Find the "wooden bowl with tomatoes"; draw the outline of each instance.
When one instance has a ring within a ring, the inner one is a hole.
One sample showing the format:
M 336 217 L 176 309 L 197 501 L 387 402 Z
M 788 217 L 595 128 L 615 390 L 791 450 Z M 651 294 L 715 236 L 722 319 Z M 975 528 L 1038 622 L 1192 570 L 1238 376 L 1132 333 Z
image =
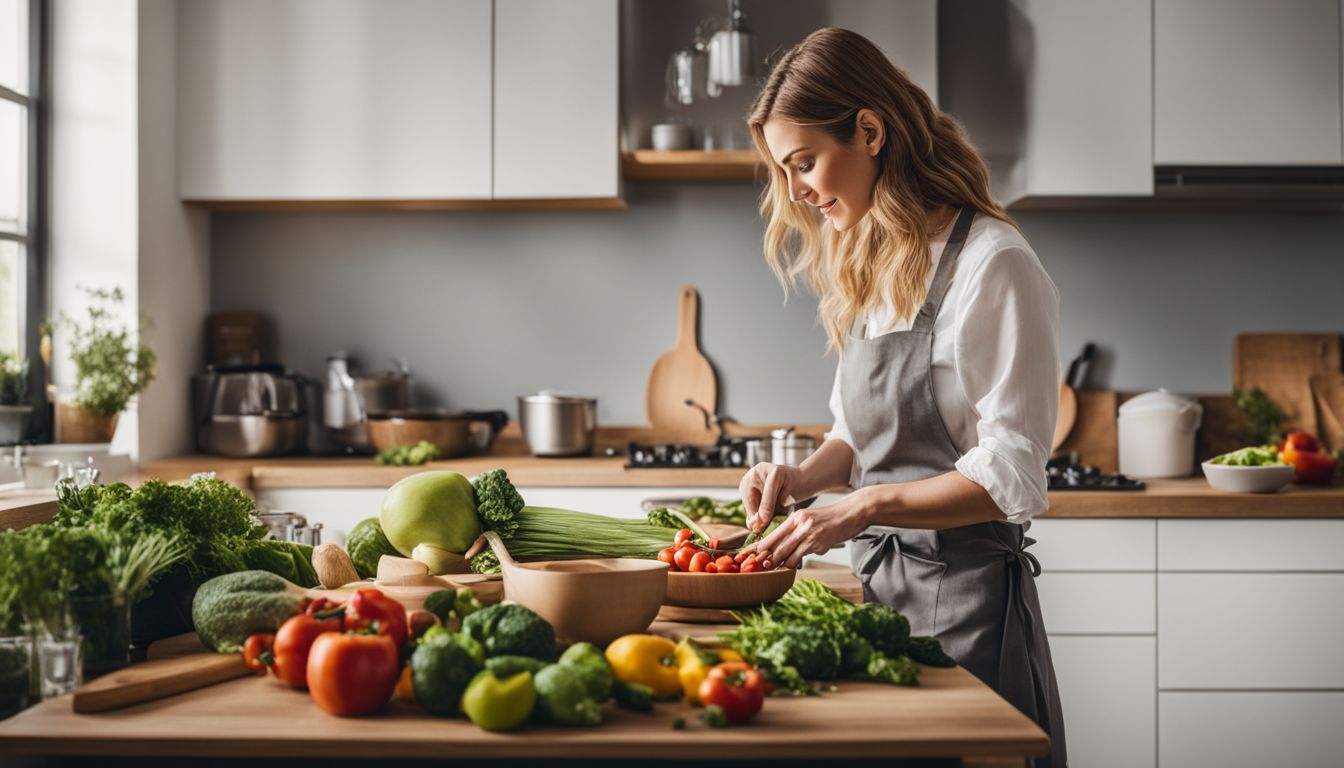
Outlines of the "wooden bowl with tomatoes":
M 673 546 L 659 552 L 658 559 L 668 564 L 667 591 L 663 601 L 665 605 L 696 608 L 745 608 L 776 600 L 785 594 L 792 585 L 796 574 L 794 569 L 774 567 L 768 556 L 758 560 L 758 553 L 723 549 L 720 539 L 698 540 L 691 529 L 681 529 L 675 538 Z

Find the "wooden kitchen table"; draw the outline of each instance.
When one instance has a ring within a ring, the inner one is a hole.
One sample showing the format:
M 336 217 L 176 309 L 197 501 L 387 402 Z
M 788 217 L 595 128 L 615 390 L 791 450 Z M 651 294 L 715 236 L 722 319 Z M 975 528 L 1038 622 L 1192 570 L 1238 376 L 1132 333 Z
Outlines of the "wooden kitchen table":
M 715 760 L 898 759 L 954 758 L 969 766 L 1022 766 L 1026 756 L 1041 756 L 1048 750 L 1048 738 L 1037 726 L 964 669 L 922 668 L 922 687 L 908 688 L 871 683 L 840 682 L 837 691 L 814 697 L 768 699 L 760 716 L 749 726 L 710 730 L 695 718 L 696 711 L 681 703 L 660 703 L 652 713 L 629 712 L 608 705 L 606 723 L 594 729 L 533 726 L 505 735 L 483 731 L 463 719 L 434 719 L 412 704 L 396 700 L 381 715 L 355 719 L 332 717 L 315 707 L 307 693 L 288 689 L 273 678 L 241 678 L 177 696 L 101 714 L 75 715 L 68 696 L 46 701 L 0 723 L 0 754 L 148 757 L 388 758 L 649 760 L 694 758 Z M 686 720 L 686 730 L 673 730 L 670 723 L 679 716 Z

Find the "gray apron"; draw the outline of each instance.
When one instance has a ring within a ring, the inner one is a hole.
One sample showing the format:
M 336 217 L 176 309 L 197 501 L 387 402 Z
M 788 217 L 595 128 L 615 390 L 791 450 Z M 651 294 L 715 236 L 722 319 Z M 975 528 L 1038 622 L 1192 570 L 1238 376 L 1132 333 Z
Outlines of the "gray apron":
M 852 567 L 863 586 L 866 600 L 892 606 L 909 618 L 912 634 L 937 636 L 946 652 L 1030 718 L 1052 737 L 1051 755 L 1034 761 L 1036 766 L 1067 766 L 1063 721 L 1045 629 L 1041 617 L 1034 577 L 1040 573 L 1039 562 L 1024 549 L 1035 541 L 1024 536 L 1025 526 L 999 520 L 944 530 L 929 530 L 874 526 L 859 534 L 850 544 Z M 841 356 L 842 404 L 857 453 L 860 486 L 916 481 L 953 471 L 960 455 L 938 411 L 932 383 L 933 326 L 975 213 L 966 207 L 960 213 L 942 255 L 926 299 L 910 329 L 867 339 L 850 336 Z

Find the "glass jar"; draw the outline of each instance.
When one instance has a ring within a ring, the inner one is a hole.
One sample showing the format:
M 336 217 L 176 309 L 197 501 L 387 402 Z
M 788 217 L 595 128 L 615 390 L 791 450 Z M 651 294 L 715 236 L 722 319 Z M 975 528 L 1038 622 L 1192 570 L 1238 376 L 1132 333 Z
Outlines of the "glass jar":
M 82 668 L 85 678 L 91 678 L 127 666 L 130 660 L 131 630 L 130 607 L 128 603 L 114 599 L 111 594 L 89 597 L 76 597 L 71 599 L 71 615 L 82 639 Z
M 45 632 L 39 635 L 36 641 L 36 647 L 41 683 L 41 695 L 44 700 L 73 692 L 82 685 L 83 679 L 81 663 L 81 641 L 79 633 L 70 627 L 53 633 Z
M 0 721 L 26 708 L 30 702 L 32 658 L 32 639 L 26 635 L 0 637 Z

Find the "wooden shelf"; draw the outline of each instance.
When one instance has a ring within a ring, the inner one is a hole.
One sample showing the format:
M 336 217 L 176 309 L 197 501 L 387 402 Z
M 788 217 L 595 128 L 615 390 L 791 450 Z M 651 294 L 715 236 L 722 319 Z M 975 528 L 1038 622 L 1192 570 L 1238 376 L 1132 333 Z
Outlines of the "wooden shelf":
M 688 150 L 675 151 L 637 150 L 622 155 L 622 169 L 625 180 L 752 180 L 764 178 L 765 170 L 754 150 L 713 151 Z

